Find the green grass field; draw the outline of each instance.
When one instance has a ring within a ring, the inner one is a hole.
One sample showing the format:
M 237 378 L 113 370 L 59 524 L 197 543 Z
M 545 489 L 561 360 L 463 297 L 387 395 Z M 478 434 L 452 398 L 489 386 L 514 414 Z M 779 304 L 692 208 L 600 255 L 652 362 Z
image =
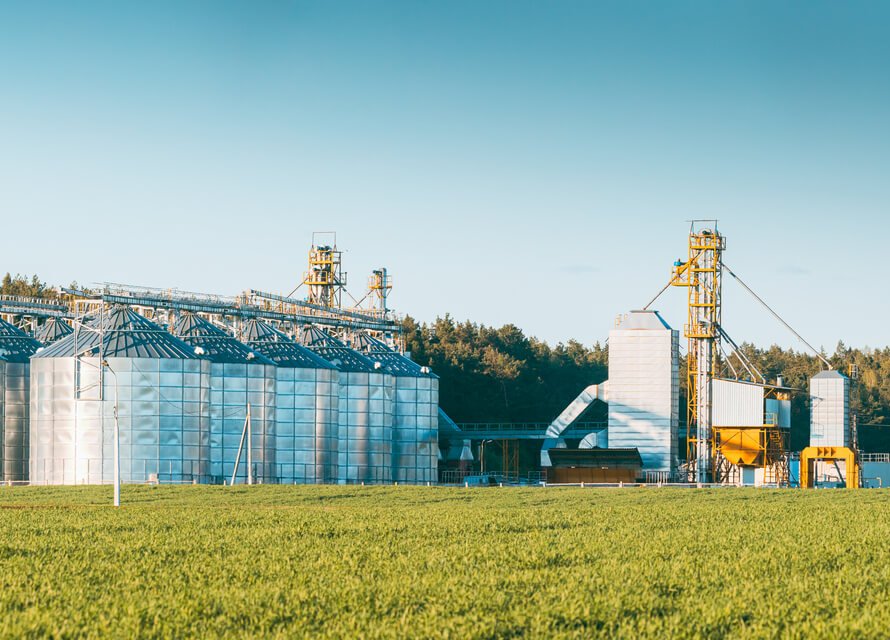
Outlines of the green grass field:
M 390 638 L 615 637 L 753 637 L 890 637 L 890 492 L 638 489 L 488 489 L 317 487 L 126 487 L 121 510 L 110 508 L 111 488 L 1 488 L 0 493 L 0 632 L 3 637 L 138 637 L 181 638 L 186 636 Z

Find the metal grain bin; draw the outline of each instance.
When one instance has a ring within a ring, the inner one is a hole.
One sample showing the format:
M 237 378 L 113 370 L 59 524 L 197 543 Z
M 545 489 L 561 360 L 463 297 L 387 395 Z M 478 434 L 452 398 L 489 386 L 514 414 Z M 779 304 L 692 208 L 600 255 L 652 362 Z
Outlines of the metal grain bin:
M 73 328 L 68 323 L 61 319 L 57 318 L 49 318 L 44 324 L 39 326 L 35 333 L 34 337 L 43 344 L 48 345 L 53 343 L 65 337 L 73 332 Z
M 300 345 L 267 323 L 250 319 L 242 329 L 241 338 L 248 347 L 268 358 L 276 364 L 275 423 L 275 461 L 276 475 L 281 483 L 336 483 L 338 479 L 339 375 L 337 368 L 308 349 Z
M 342 483 L 387 483 L 392 481 L 391 457 L 392 445 L 392 408 L 394 385 L 393 377 L 385 371 L 381 363 L 372 361 L 316 327 L 305 327 L 301 335 L 301 342 L 314 352 L 336 367 L 340 371 L 339 406 L 338 481 Z
M 32 484 L 107 484 L 113 481 L 114 413 L 117 405 L 120 439 L 121 482 L 207 482 L 209 478 L 209 397 L 210 363 L 196 356 L 194 349 L 127 307 L 117 306 L 87 325 L 77 327 L 73 333 L 40 351 L 31 359 L 31 447 L 30 470 Z
M 0 319 L 0 426 L 2 430 L 0 437 L 0 478 L 6 482 L 24 482 L 28 480 L 30 379 L 30 357 L 41 347 L 40 343 L 33 339 L 10 323 Z
M 275 364 L 263 355 L 252 350 L 225 331 L 193 313 L 183 312 L 174 324 L 173 333 L 194 348 L 200 349 L 202 355 L 211 361 L 210 372 L 210 473 L 214 483 L 231 479 L 245 423 L 249 403 L 251 420 L 251 452 L 254 481 L 261 483 L 277 483 L 275 472 L 275 397 L 276 375 Z M 247 446 L 242 452 L 236 479 L 243 482 L 247 479 Z
M 644 470 L 664 471 L 673 476 L 678 470 L 679 380 L 679 335 L 654 311 L 632 311 L 609 333 L 608 445 L 613 448 L 635 448 L 639 450 Z
M 394 377 L 392 473 L 392 479 L 397 482 L 412 483 L 438 482 L 438 397 L 439 379 L 426 367 L 422 367 L 405 356 L 391 349 L 387 345 L 365 333 L 357 333 L 354 338 L 354 346 L 371 360 L 383 364 L 383 369 Z
M 809 391 L 811 416 L 810 435 L 810 446 L 851 447 L 850 414 L 850 382 L 848 377 L 835 370 L 821 371 L 811 378 Z

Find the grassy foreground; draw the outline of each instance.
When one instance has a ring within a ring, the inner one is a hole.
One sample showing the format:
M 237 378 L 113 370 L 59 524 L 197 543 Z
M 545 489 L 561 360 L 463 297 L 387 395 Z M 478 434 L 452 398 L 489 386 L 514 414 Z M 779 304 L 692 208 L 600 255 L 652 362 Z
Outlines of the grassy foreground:
M 110 508 L 111 488 L 0 488 L 0 637 L 296 637 L 432 637 L 455 638 L 550 637 L 750 637 L 887 638 L 890 625 L 890 491 L 812 491 L 633 489 L 488 489 L 317 487 L 124 487 L 122 510 Z

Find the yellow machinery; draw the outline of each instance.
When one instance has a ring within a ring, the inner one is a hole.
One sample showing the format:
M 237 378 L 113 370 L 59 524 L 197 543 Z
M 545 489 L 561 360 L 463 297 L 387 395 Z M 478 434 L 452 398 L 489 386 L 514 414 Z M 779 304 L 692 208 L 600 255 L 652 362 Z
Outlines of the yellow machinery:
M 739 480 L 738 475 L 743 467 L 762 468 L 762 482 L 782 484 L 787 482 L 786 434 L 774 420 L 765 424 L 714 428 L 712 417 L 712 382 L 721 372 L 721 338 L 725 337 L 732 346 L 736 346 L 722 329 L 722 292 L 723 254 L 727 241 L 719 232 L 715 221 L 692 221 L 689 237 L 687 259 L 675 262 L 670 285 L 687 288 L 688 318 L 683 332 L 688 341 L 687 362 L 687 479 L 692 482 L 730 482 Z M 764 389 L 764 398 L 779 390 L 763 383 L 762 375 L 756 372 Z M 751 362 L 742 363 L 753 378 L 756 371 Z M 736 349 L 738 358 L 745 356 Z M 699 227 L 704 222 L 714 224 Z
M 774 425 L 764 425 L 759 427 L 715 427 L 714 432 L 712 455 L 715 462 L 715 481 L 722 483 L 741 482 L 740 474 L 744 468 L 762 471 L 758 481 L 767 484 L 785 485 L 788 481 L 788 472 L 786 452 L 786 433 Z
M 684 335 L 688 339 L 687 368 L 688 397 L 687 408 L 687 468 L 690 482 L 713 482 L 714 472 L 711 447 L 711 381 L 717 372 L 721 321 L 721 297 L 722 253 L 726 247 L 725 238 L 718 233 L 715 220 L 712 229 L 697 229 L 694 221 L 690 230 L 687 262 L 678 259 L 674 266 L 671 285 L 688 287 L 688 321 L 684 328 Z
M 800 456 L 800 488 L 813 488 L 815 481 L 815 463 L 819 461 L 836 463 L 843 461 L 845 465 L 845 483 L 847 488 L 859 488 L 860 472 L 855 452 L 847 447 L 821 447 L 811 446 L 803 449 Z
M 387 298 L 392 287 L 391 277 L 388 273 L 386 268 L 382 267 L 374 270 L 369 278 L 368 285 L 369 293 L 375 297 L 377 310 L 384 315 L 388 312 Z
M 313 234 L 313 244 L 309 253 L 308 271 L 304 275 L 303 284 L 308 287 L 307 302 L 327 308 L 341 308 L 341 293 L 346 284 L 346 274 L 341 269 L 341 260 L 342 252 L 337 249 L 336 242 L 336 234 L 326 233 L 322 234 Z M 333 235 L 333 242 L 329 244 L 318 244 L 315 239 L 315 235 Z
M 748 426 L 719 426 L 713 428 L 712 454 L 715 467 L 714 481 L 720 483 L 730 483 L 741 482 L 744 468 L 754 471 L 754 483 L 759 484 L 787 485 L 789 479 L 787 449 L 789 430 L 790 425 L 780 425 L 778 413 L 765 413 L 764 424 Z M 773 395 L 777 401 L 790 401 L 790 393 L 763 384 L 764 402 Z

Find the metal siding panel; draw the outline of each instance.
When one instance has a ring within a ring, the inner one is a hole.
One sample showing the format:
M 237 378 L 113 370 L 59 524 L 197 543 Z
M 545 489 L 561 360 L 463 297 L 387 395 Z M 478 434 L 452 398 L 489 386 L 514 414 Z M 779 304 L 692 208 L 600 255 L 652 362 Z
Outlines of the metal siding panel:
M 735 381 L 719 380 L 714 380 L 712 384 L 712 424 L 716 427 L 733 427 L 760 426 L 764 424 L 764 391 L 762 387 Z
M 810 382 L 811 423 L 810 432 L 810 445 L 815 446 L 850 446 L 849 395 L 849 380 L 839 375 L 835 377 L 813 377 Z
M 676 332 L 667 329 L 635 330 L 615 329 L 609 335 L 609 377 L 608 436 L 610 446 L 615 448 L 628 447 L 638 448 L 645 468 L 675 472 L 677 463 L 676 442 L 678 435 L 678 409 L 675 405 L 678 397 L 678 341 Z

